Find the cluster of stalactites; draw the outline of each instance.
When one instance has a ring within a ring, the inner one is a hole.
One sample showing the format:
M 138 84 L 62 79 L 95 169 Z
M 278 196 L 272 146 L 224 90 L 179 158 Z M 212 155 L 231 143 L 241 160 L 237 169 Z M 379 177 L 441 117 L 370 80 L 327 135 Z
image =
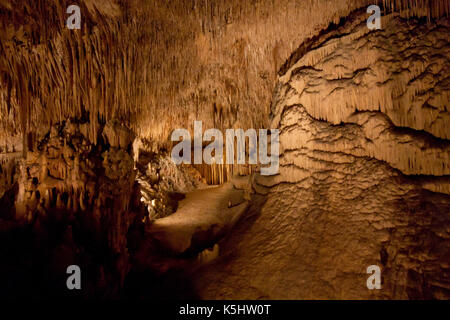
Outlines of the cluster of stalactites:
M 195 167 L 206 181 L 210 185 L 220 185 L 225 183 L 231 180 L 234 175 L 240 175 L 238 176 L 249 175 L 257 170 L 255 165 L 222 164 L 202 164 L 200 165 L 195 165 Z
M 383 0 L 383 5 L 388 11 L 393 12 L 400 12 L 403 16 L 408 17 L 428 17 L 429 19 L 434 18 L 439 18 L 444 16 L 448 17 L 450 13 L 450 3 L 446 0 Z
M 300 42 L 355 9 L 374 3 L 382 4 L 389 9 L 403 12 L 408 16 L 425 16 L 432 17 L 449 16 L 449 2 L 445 0 L 424 1 L 418 0 L 346 1 L 312 0 L 308 2 L 263 0 L 252 3 L 235 0 L 224 3 L 220 1 L 159 1 L 143 4 L 137 1 L 129 3 L 103 4 L 94 9 L 93 1 L 80 1 L 85 27 L 80 31 L 71 31 L 64 27 L 66 3 L 60 1 L 40 0 L 27 4 L 27 10 L 37 14 L 22 18 L 15 1 L 2 1 L 2 41 L 0 47 L 0 126 L 7 127 L 14 125 L 24 134 L 44 124 L 49 125 L 70 117 L 90 116 L 89 140 L 96 141 L 99 120 L 105 122 L 116 119 L 126 124 L 141 135 L 159 140 L 166 140 L 171 130 L 183 125 L 193 117 L 215 127 L 233 127 L 237 122 L 239 127 L 264 127 L 268 125 L 270 95 L 277 69 Z

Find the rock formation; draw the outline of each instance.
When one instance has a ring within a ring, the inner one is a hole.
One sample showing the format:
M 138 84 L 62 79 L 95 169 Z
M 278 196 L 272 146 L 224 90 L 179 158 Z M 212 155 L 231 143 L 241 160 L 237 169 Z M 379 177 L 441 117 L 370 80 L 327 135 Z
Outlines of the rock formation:
M 245 222 L 246 231 L 236 231 L 221 247 L 222 261 L 196 278 L 197 289 L 204 298 L 288 299 L 435 298 L 448 298 L 450 243 L 448 228 L 450 216 L 449 180 L 448 105 L 448 21 L 444 19 L 424 26 L 416 20 L 405 20 L 394 14 L 383 18 L 384 30 L 372 31 L 367 29 L 363 15 L 355 15 L 341 27 L 316 39 L 298 60 L 281 76 L 274 94 L 272 127 L 280 129 L 280 174 L 273 177 L 255 177 L 254 190 L 267 198 L 259 213 Z M 383 271 L 383 291 L 369 291 L 366 286 L 366 267 L 377 264 Z
M 321 0 L 299 1 L 285 0 L 231 1 L 199 0 L 153 1 L 119 0 L 107 1 L 79 0 L 83 28 L 70 31 L 66 26 L 68 0 L 0 0 L 0 260 L 0 273 L 11 275 L 0 289 L 0 296 L 19 297 L 32 285 L 26 295 L 48 297 L 177 297 L 251 299 L 424 299 L 448 299 L 450 295 L 450 199 L 449 26 L 450 3 L 446 0 Z M 176 165 L 170 160 L 171 132 L 182 127 L 193 133 L 193 121 L 202 121 L 204 129 L 280 129 L 280 171 L 274 176 L 259 176 L 259 165 Z M 66 267 L 74 263 L 86 271 L 81 294 L 65 290 Z M 371 265 L 381 266 L 383 290 L 368 290 L 366 269 Z M 382 9 L 381 30 L 367 28 L 367 5 L 378 4 Z M 189 287 L 177 289 L 180 282 L 189 283 Z

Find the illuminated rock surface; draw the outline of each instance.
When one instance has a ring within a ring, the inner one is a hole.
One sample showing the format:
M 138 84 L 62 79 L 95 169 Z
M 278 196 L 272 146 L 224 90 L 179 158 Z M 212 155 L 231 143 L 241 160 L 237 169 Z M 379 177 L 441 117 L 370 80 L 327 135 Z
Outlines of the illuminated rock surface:
M 450 219 L 449 181 L 448 104 L 448 25 L 446 21 L 425 27 L 394 17 L 388 17 L 385 30 L 368 33 L 364 21 L 356 21 L 322 37 L 326 40 L 310 50 L 281 77 L 274 95 L 272 127 L 281 129 L 280 175 L 272 177 L 256 177 L 254 187 L 256 192 L 268 198 L 261 208 L 254 202 L 253 217 L 247 219 L 221 246 L 221 256 L 216 265 L 199 274 L 194 282 L 201 297 L 216 299 L 275 299 L 448 298 L 449 288 L 450 237 L 448 227 Z M 383 290 L 369 291 L 366 286 L 366 268 L 371 265 L 381 266 L 383 274 Z M 421 64 L 420 72 L 414 75 L 406 65 Z M 406 88 L 396 93 L 392 85 Z M 415 42 L 401 41 L 414 36 Z M 404 116 L 408 105 L 412 110 Z M 427 52 L 419 55 L 413 51 Z M 430 58 L 418 59 L 429 54 Z
M 66 4 L 58 0 L 0 0 L 0 253 L 2 281 L 0 297 L 71 297 L 79 294 L 66 291 L 66 266 L 77 263 L 87 275 L 80 297 L 283 299 L 347 298 L 351 299 L 450 298 L 450 200 L 449 25 L 450 3 L 446 0 L 354 0 L 166 1 L 79 1 L 84 26 L 78 32 L 65 28 Z M 184 127 L 192 133 L 194 121 L 203 121 L 203 129 L 276 128 L 280 130 L 280 174 L 268 178 L 257 174 L 257 165 L 176 165 L 170 161 L 171 131 Z M 382 30 L 368 30 L 366 7 L 376 2 L 383 9 Z M 368 291 L 366 268 L 373 264 L 382 267 L 383 290 Z

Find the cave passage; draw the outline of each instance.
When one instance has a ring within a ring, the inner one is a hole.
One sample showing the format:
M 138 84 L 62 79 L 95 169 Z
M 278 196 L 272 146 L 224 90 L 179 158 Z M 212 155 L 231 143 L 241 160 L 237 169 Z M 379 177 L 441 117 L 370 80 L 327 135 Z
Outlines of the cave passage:
M 191 300 L 363 300 L 450 299 L 450 83 L 449 0 L 313 0 L 307 1 L 285 0 L 226 1 L 212 0 L 116 0 L 104 1 L 0 0 L 0 298 L 11 300 L 83 301 L 96 300 L 130 301 Z

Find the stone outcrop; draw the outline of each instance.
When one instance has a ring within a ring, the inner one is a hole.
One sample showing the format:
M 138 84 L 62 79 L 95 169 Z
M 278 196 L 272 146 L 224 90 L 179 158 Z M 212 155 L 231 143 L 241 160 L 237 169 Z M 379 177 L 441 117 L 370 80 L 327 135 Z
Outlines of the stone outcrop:
M 1 207 L 0 215 L 0 219 L 4 218 L 9 219 L 13 217 L 15 210 L 14 206 L 16 194 L 18 187 L 17 181 L 18 177 L 18 170 L 17 170 L 19 161 L 18 159 L 18 155 L 13 153 L 14 154 L 0 154 L 0 209 Z
M 41 263 L 55 269 L 55 274 L 64 275 L 66 267 L 71 264 L 78 264 L 98 275 L 89 279 L 88 288 L 85 294 L 93 294 L 93 290 L 117 290 L 123 282 L 128 269 L 127 232 L 136 215 L 135 186 L 135 178 L 132 145 L 135 135 L 129 130 L 115 121 L 99 127 L 98 141 L 88 140 L 86 132 L 87 124 L 81 120 L 71 119 L 55 125 L 42 137 L 37 137 L 34 148 L 30 144 L 26 157 L 18 163 L 18 190 L 16 198 L 14 219 L 18 225 L 31 226 L 37 242 L 35 250 L 43 260 L 48 254 L 52 260 Z M 49 245 L 45 245 L 46 237 L 51 234 L 60 232 L 66 235 L 60 240 L 57 236 Z M 104 282 L 106 278 L 112 281 L 113 285 Z M 17 227 L 9 232 L 16 232 Z
M 248 207 L 248 203 L 244 198 L 244 191 L 234 188 L 232 183 L 230 182 L 219 187 L 204 189 L 200 189 L 186 195 L 186 199 L 182 200 L 177 211 L 171 216 L 154 221 L 148 228 L 148 235 L 159 242 L 161 246 L 172 252 L 179 254 L 183 253 L 190 249 L 195 251 L 202 250 L 208 247 L 213 247 L 216 242 L 231 230 Z
M 140 241 L 131 240 L 130 242 L 138 244 L 132 252 L 134 271 L 140 272 L 145 271 L 150 271 L 164 277 L 176 273 L 187 279 L 192 272 L 214 261 L 219 255 L 220 250 L 218 242 L 225 237 L 234 232 L 234 227 L 246 212 L 249 205 L 250 193 L 252 192 L 249 177 L 242 177 L 236 176 L 229 182 L 220 186 L 204 186 L 186 194 L 185 198 L 180 201 L 176 211 L 171 215 L 150 221 L 146 220 L 141 232 L 137 231 L 129 238 L 140 239 Z
M 86 138 L 86 124 L 68 120 L 60 124 L 54 125 L 42 140 L 38 142 L 36 150 L 27 152 L 27 156 L 22 165 L 20 180 L 20 188 L 17 200 L 17 206 L 21 208 L 16 215 L 17 219 L 25 219 L 29 222 L 33 221 L 36 212 L 54 208 L 76 213 L 89 211 L 98 223 L 106 218 L 111 223 L 121 230 L 113 231 L 119 234 L 126 234 L 127 224 L 125 216 L 129 210 L 129 204 L 134 182 L 132 150 L 131 145 L 134 139 L 132 132 L 116 123 L 109 123 L 105 125 L 99 142 L 92 142 Z M 124 240 L 117 239 L 115 234 L 109 234 L 111 247 L 118 250 L 124 247 Z
M 150 221 L 168 216 L 176 211 L 178 207 L 178 201 L 184 198 L 184 194 L 192 191 L 197 188 L 205 186 L 204 180 L 199 173 L 192 166 L 183 166 L 179 167 L 172 161 L 170 157 L 162 153 L 158 154 L 154 153 L 142 152 L 136 165 L 136 179 L 139 185 L 140 193 L 141 197 L 140 200 L 146 207 L 144 222 L 148 219 Z
M 280 173 L 272 177 L 255 176 L 254 188 L 257 193 L 248 217 L 234 234 L 221 245 L 221 256 L 214 267 L 196 276 L 196 289 L 203 298 L 341 299 L 434 298 L 448 299 L 450 295 L 449 263 L 450 241 L 449 153 L 448 70 L 449 63 L 448 20 L 427 24 L 404 20 L 394 14 L 383 19 L 383 30 L 369 31 L 363 16 L 354 15 L 344 25 L 319 37 L 281 77 L 274 95 L 272 127 L 280 129 Z M 366 269 L 371 265 L 378 265 L 382 271 L 382 290 L 368 290 Z

